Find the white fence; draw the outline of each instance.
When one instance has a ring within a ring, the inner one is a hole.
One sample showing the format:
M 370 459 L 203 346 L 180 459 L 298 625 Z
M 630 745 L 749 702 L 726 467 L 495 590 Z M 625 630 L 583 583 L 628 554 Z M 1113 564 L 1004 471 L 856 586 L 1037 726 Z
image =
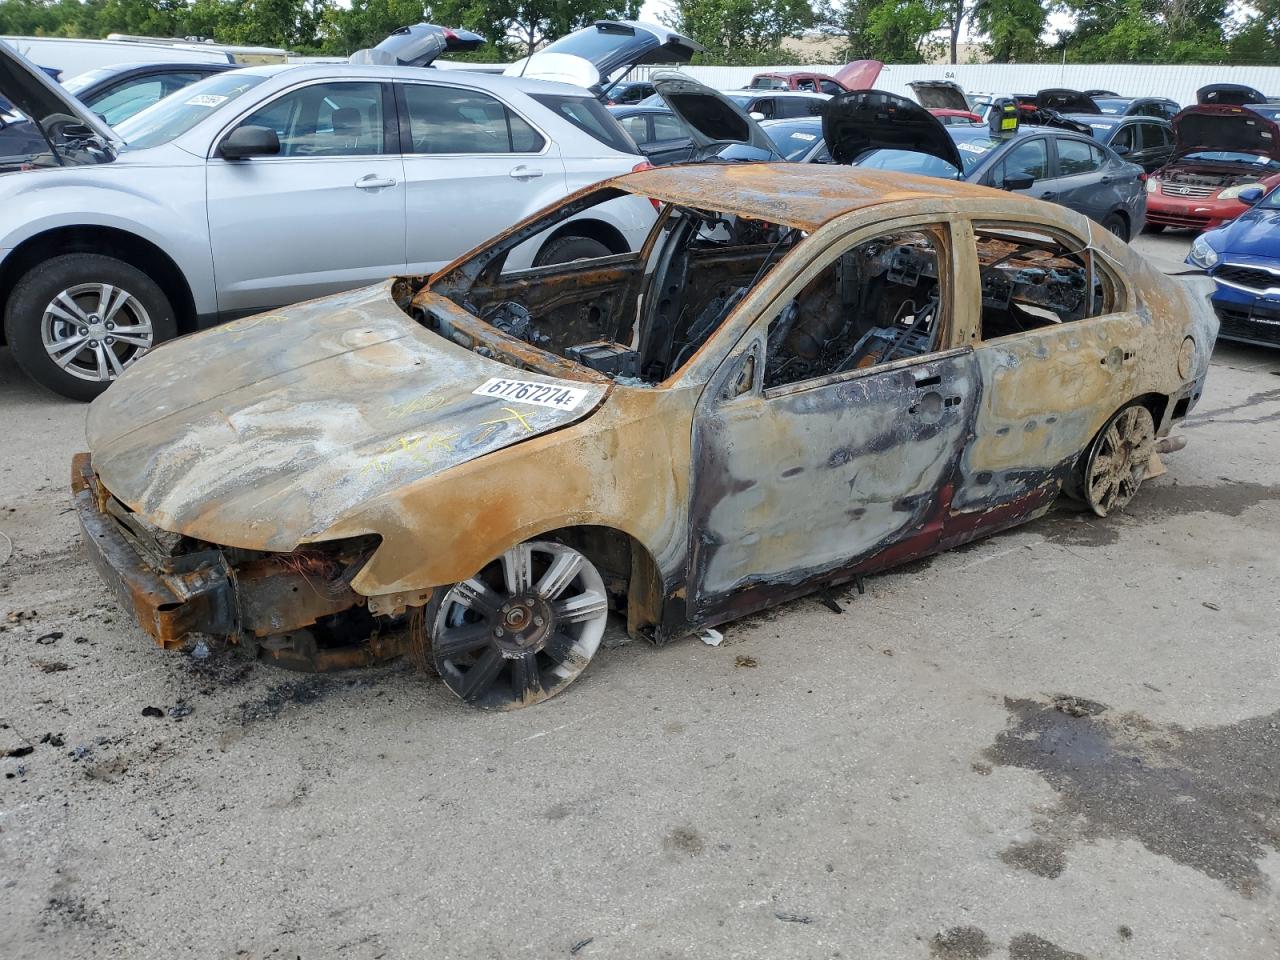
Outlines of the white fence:
M 1280 96 L 1280 67 L 1184 66 L 1097 64 L 1056 64 L 1011 65 L 1007 64 L 913 65 L 885 65 L 875 86 L 883 90 L 909 95 L 908 82 L 919 80 L 953 80 L 970 93 L 1030 93 L 1050 87 L 1110 90 L 1124 96 L 1157 96 L 1171 98 L 1184 105 L 1194 103 L 1196 89 L 1212 82 L 1244 83 L 1272 96 Z M 832 74 L 841 68 L 839 64 L 765 67 L 685 66 L 679 70 L 717 89 L 727 90 L 745 87 L 756 72 L 800 70 Z M 670 68 L 654 67 L 637 70 L 632 76 L 638 78 L 649 72 Z

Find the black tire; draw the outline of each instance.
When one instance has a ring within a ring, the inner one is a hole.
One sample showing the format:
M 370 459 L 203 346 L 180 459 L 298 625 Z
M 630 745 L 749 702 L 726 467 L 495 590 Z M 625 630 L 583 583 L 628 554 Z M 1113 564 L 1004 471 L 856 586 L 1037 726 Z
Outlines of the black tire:
M 1148 233 L 1155 234 L 1163 232 L 1166 228 L 1165 224 L 1151 223 L 1147 222 L 1144 226 L 1143 232 Z
M 567 235 L 551 240 L 540 251 L 534 262 L 535 267 L 569 263 L 580 260 L 593 259 L 612 255 L 612 250 L 600 241 L 588 237 Z
M 1125 217 L 1118 213 L 1112 213 L 1102 222 L 1102 226 L 1114 235 L 1126 243 L 1130 241 L 1130 230 L 1128 222 Z
M 84 285 L 107 284 L 128 294 L 130 299 L 122 309 L 127 312 L 140 307 L 149 322 L 151 347 L 177 335 L 177 326 L 172 306 L 160 287 L 136 267 L 113 257 L 87 253 L 71 253 L 51 258 L 29 270 L 16 284 L 9 299 L 4 320 L 5 336 L 21 369 L 39 384 L 69 399 L 88 401 L 102 393 L 116 376 L 110 369 L 108 379 L 90 379 L 67 372 L 54 361 L 45 347 L 42 330 L 45 311 L 59 294 Z M 151 348 L 120 343 L 113 349 L 125 355 L 120 365 L 127 366 Z

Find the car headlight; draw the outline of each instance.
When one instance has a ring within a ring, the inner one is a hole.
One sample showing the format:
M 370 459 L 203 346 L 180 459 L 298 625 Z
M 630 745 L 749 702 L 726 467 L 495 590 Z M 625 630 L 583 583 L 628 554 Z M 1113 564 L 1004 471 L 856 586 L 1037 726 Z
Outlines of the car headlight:
M 1154 193 L 1158 190 L 1160 182 L 1158 178 L 1151 177 L 1146 180 L 1146 191 L 1149 193 Z
M 1261 187 L 1265 189 L 1264 184 L 1257 182 L 1250 182 L 1233 186 L 1221 191 L 1218 195 L 1218 199 L 1223 200 L 1237 199 L 1243 191 L 1255 187 Z
M 1202 235 L 1196 238 L 1192 245 L 1187 258 L 1187 262 L 1204 270 L 1208 270 L 1215 266 L 1221 259 L 1217 251 L 1213 249 L 1206 237 Z

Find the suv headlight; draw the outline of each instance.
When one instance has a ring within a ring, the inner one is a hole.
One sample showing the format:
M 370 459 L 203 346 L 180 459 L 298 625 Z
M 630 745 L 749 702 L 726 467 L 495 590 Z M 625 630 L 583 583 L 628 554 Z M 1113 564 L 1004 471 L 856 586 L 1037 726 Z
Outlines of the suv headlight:
M 1160 179 L 1153 177 L 1149 177 L 1146 182 L 1146 189 L 1147 193 L 1156 193 L 1159 187 Z
M 1206 237 L 1202 235 L 1195 239 L 1188 255 L 1187 262 L 1204 270 L 1208 270 L 1217 265 L 1221 258 L 1217 251 L 1213 249 Z
M 1223 200 L 1237 199 L 1243 191 L 1255 187 L 1261 187 L 1265 189 L 1264 184 L 1257 182 L 1250 182 L 1233 186 L 1223 190 L 1218 195 L 1218 199 Z

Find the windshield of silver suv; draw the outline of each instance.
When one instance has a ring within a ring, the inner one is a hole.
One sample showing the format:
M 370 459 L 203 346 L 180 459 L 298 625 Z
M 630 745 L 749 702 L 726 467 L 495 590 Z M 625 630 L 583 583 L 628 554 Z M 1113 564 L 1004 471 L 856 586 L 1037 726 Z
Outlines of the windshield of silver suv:
M 129 148 L 140 149 L 164 144 L 185 133 L 213 112 L 264 81 L 268 77 L 234 70 L 229 72 L 215 75 L 186 87 L 122 122 L 114 128 Z

